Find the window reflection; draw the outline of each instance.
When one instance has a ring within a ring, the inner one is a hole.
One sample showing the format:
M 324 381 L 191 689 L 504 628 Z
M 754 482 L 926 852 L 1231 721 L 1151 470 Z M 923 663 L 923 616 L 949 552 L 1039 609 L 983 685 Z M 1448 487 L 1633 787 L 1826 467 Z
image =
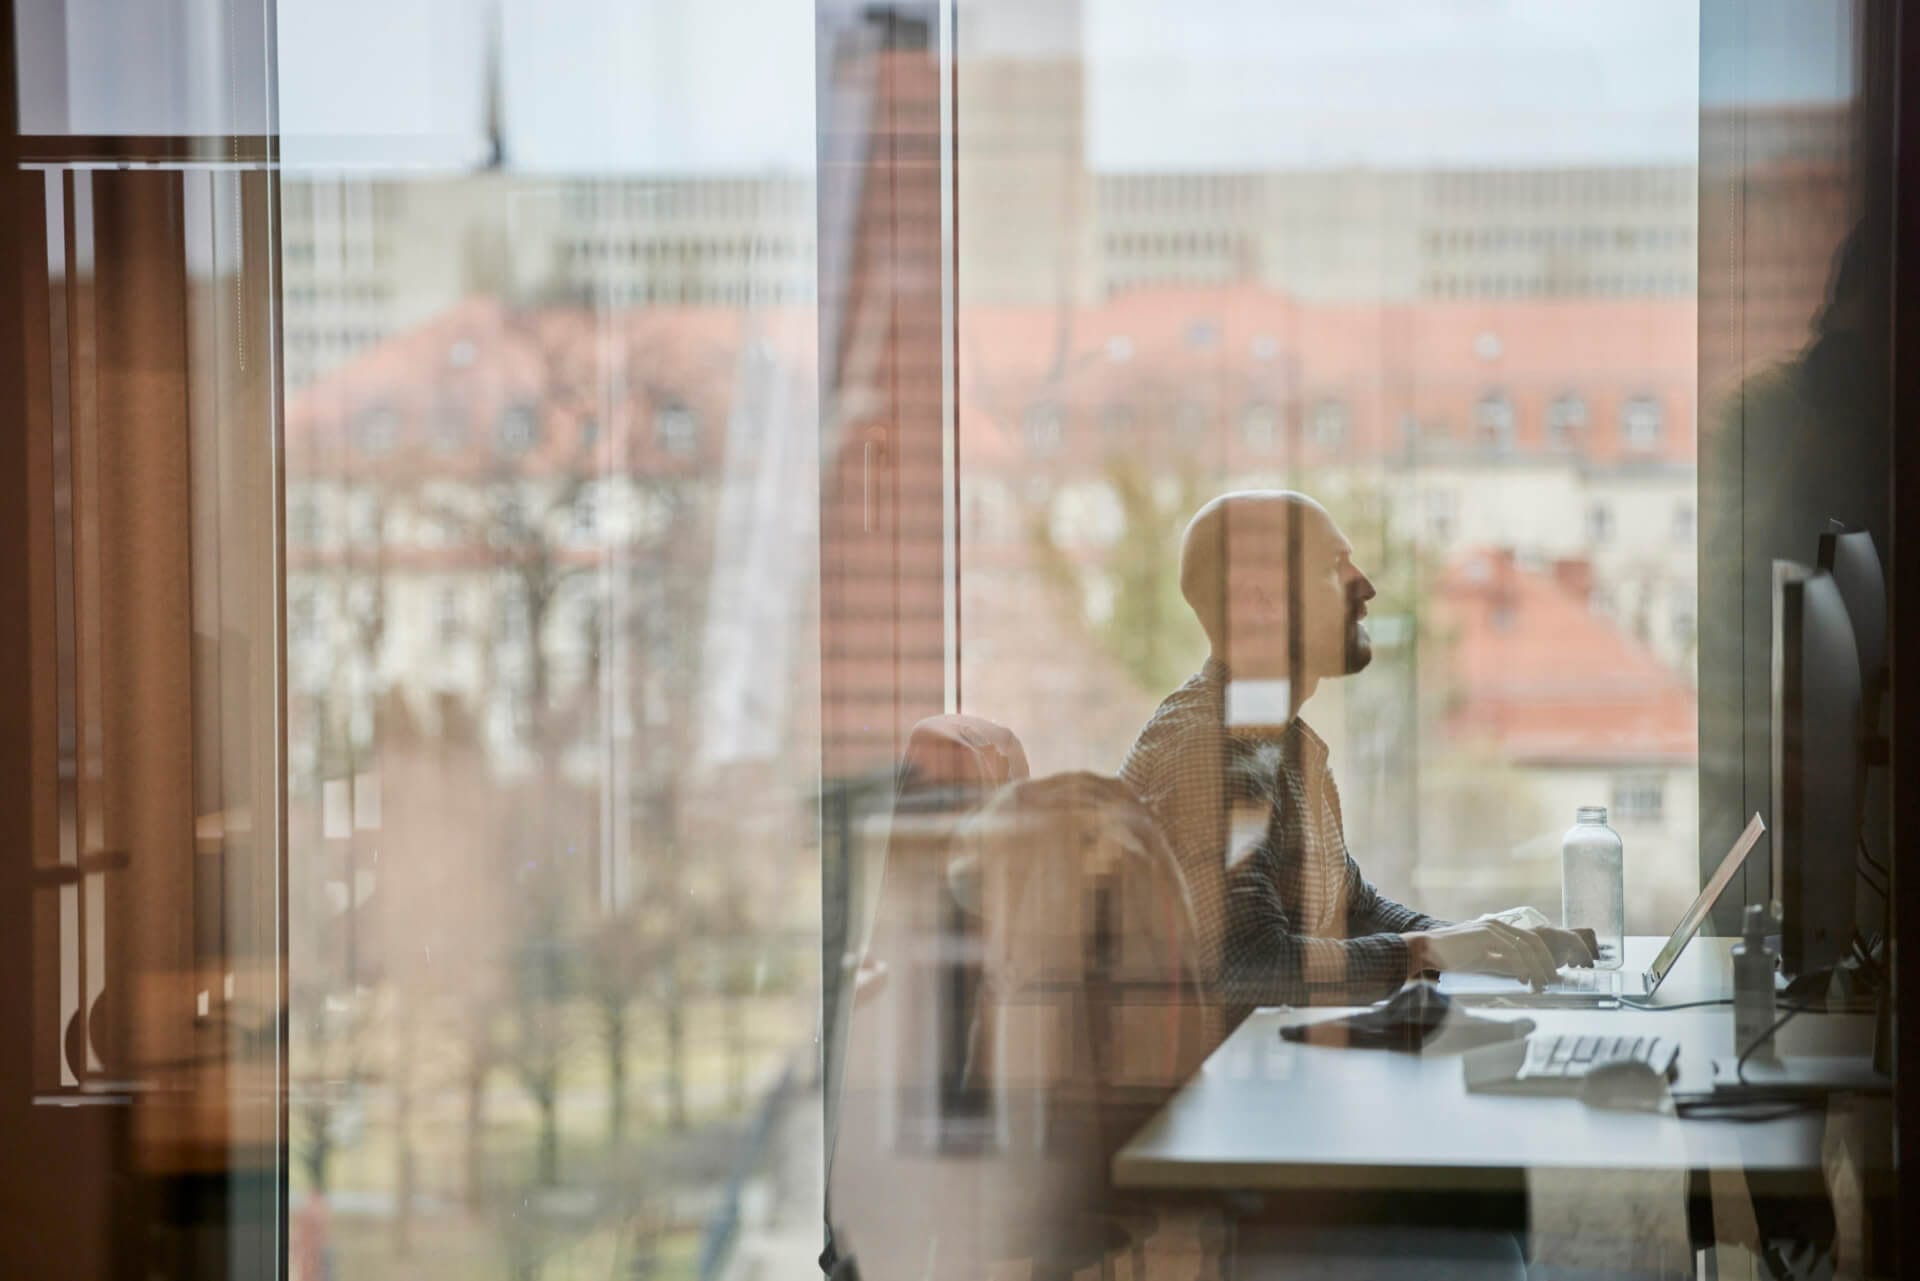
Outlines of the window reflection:
M 1146 1241 L 1126 1216 L 1047 1242 L 1044 1216 L 1079 1204 L 1017 1201 L 1053 1156 L 1095 1182 L 1126 1136 L 1060 1100 L 1077 1089 L 1125 1093 L 1130 1123 L 1151 1115 L 1250 1005 L 1384 997 L 1408 977 L 1409 954 L 1370 958 L 1377 972 L 1228 999 L 1225 961 L 1188 962 L 1230 925 L 1175 831 L 1122 765 L 1169 693 L 1229 677 L 1183 578 L 1182 535 L 1219 495 L 1280 489 L 1310 495 L 1349 549 L 1330 574 L 1365 586 L 1369 662 L 1324 675 L 1300 779 L 1324 841 L 1364 864 L 1365 917 L 1396 937 L 1521 904 L 1559 915 L 1559 839 L 1576 806 L 1608 803 L 1627 843 L 1628 933 L 1664 930 L 1698 886 L 1696 455 L 1699 163 L 1675 138 L 1699 118 L 1697 67 L 1623 27 L 1610 52 L 1647 101 L 1541 135 L 1485 60 L 1485 103 L 1366 108 L 1297 57 L 1293 78 L 1226 43 L 1162 49 L 1134 5 L 980 4 L 978 25 L 882 9 L 821 22 L 822 116 L 796 160 L 746 143 L 817 102 L 741 72 L 776 61 L 766 34 L 689 26 L 686 64 L 739 100 L 704 133 L 667 81 L 625 76 L 646 126 L 540 125 L 584 89 L 518 24 L 487 30 L 467 172 L 318 166 L 285 175 L 292 1142 L 298 1278 L 404 1276 L 420 1257 L 519 1276 L 783 1276 L 817 1245 L 823 1124 L 875 1163 L 846 1178 L 889 1249 L 943 1266 L 1038 1258 L 1067 1272 Z M 935 1158 L 959 1152 L 1012 1180 L 980 1202 L 1007 1237 L 941 1235 Z M 593 170 L 552 133 L 685 134 L 680 151 Z M 1292 623 L 1286 589 L 1246 591 L 1258 647 Z M 1339 934 L 1359 885 L 1309 901 L 1314 926 Z M 1300 9 L 1238 20 L 1340 36 Z M 1055 1122 L 1093 1139 L 1069 1152 L 1043 1142 Z M 1167 927 L 1141 905 L 1200 896 Z M 1059 837 L 1100 868 L 1059 868 Z M 606 37 L 630 56 L 639 16 Z M 1076 1036 L 1099 1050 L 1067 1070 Z

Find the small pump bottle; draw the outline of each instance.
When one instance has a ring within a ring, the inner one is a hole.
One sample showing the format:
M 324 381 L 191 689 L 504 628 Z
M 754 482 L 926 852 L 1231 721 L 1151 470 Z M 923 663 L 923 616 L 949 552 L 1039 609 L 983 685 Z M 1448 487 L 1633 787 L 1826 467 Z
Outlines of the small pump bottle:
M 1745 910 L 1742 940 L 1731 949 L 1734 989 L 1735 1055 L 1747 1054 L 1751 1047 L 1751 1060 L 1769 1061 L 1773 1058 L 1772 1034 L 1775 1022 L 1775 975 L 1777 954 L 1768 944 L 1768 934 L 1773 918 L 1768 906 L 1750 903 Z

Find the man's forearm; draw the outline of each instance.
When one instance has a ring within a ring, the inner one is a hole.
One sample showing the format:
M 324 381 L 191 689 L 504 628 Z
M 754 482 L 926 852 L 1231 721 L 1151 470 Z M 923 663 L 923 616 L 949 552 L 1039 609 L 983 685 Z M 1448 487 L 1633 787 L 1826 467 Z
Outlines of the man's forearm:
M 1411 979 L 1439 971 L 1441 967 L 1433 953 L 1431 936 L 1425 930 L 1416 930 L 1400 935 L 1407 946 L 1407 978 Z
M 1409 972 L 1408 946 L 1401 934 L 1379 933 L 1358 938 L 1338 939 L 1273 933 L 1260 940 L 1241 938 L 1223 969 L 1222 995 L 1229 1006 L 1241 1010 L 1265 1005 L 1364 1004 L 1388 997 L 1404 983 Z

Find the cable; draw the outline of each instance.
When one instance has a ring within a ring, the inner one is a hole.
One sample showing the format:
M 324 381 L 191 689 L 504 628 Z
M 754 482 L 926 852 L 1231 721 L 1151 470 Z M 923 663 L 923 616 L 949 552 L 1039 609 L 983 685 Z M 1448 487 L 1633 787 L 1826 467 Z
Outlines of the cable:
M 1814 1109 L 1819 1105 L 1813 1100 L 1779 1102 L 1772 1100 L 1719 1100 L 1704 1097 L 1695 1099 L 1674 1099 L 1675 1115 L 1683 1119 L 1721 1120 L 1742 1123 L 1761 1123 L 1781 1119 Z
M 1889 886 L 1884 869 L 1868 856 L 1862 843 L 1860 855 L 1869 867 L 1875 868 L 1879 873 L 1877 877 L 1867 871 L 1865 867 L 1855 867 L 1859 876 L 1885 903 L 1889 896 Z
M 1870 971 L 1876 982 L 1884 982 L 1887 977 L 1882 963 L 1874 957 L 1872 950 L 1873 944 L 1877 940 L 1877 936 L 1871 940 L 1856 931 L 1851 947 L 1859 965 Z
M 1665 1012 L 1712 1006 L 1729 1005 L 1733 1003 L 1732 998 L 1717 998 L 1670 1004 L 1655 1004 L 1623 996 L 1617 999 L 1621 1005 L 1640 1011 L 1651 1012 Z
M 1859 856 L 1879 872 L 1882 885 L 1874 886 L 1881 899 L 1883 907 L 1883 934 L 1890 932 L 1892 907 L 1891 892 L 1891 877 L 1890 868 L 1882 865 L 1874 859 L 1869 851 L 1863 834 L 1856 837 Z M 1873 886 L 1870 877 L 1868 883 Z
M 1889 869 L 1874 858 L 1868 850 L 1864 836 L 1858 838 L 1858 850 L 1860 855 L 1875 871 L 1879 873 L 1882 880 L 1889 880 L 1890 876 Z
M 1747 1062 L 1761 1046 L 1767 1044 L 1775 1032 L 1800 1013 L 1820 1008 L 1816 1003 L 1810 1003 L 1786 1008 L 1787 1012 L 1779 1017 L 1768 1029 L 1757 1037 L 1740 1053 L 1736 1062 L 1736 1079 L 1741 1084 L 1747 1084 L 1744 1071 Z
M 1888 899 L 1890 890 L 1862 867 L 1859 871 L 1859 879 L 1884 902 Z

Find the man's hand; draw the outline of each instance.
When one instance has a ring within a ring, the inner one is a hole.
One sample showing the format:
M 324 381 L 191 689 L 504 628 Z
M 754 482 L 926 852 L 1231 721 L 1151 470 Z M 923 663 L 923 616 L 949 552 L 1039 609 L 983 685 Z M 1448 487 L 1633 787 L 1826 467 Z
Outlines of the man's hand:
M 1540 987 L 1554 980 L 1558 966 L 1554 951 L 1540 932 L 1518 928 L 1496 920 L 1467 922 L 1406 935 L 1410 957 L 1410 970 L 1415 974 L 1428 970 L 1471 972 L 1513 977 Z M 1578 937 L 1558 930 L 1552 932 L 1579 944 Z
M 1594 931 L 1586 928 L 1566 929 L 1543 926 L 1536 931 L 1549 948 L 1558 966 L 1589 968 L 1595 964 L 1597 944 Z

